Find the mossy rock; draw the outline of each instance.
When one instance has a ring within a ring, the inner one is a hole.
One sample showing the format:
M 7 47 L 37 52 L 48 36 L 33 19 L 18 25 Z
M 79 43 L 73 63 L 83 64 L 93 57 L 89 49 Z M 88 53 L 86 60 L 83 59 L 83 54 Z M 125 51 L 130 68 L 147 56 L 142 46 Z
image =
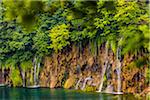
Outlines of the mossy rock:
M 20 75 L 20 73 L 18 68 L 12 68 L 13 71 L 12 72 L 10 75 L 10 79 L 12 80 L 12 83 L 14 87 L 19 86 L 21 86 L 23 84 L 22 79 Z
M 75 78 L 73 77 L 69 77 L 71 78 L 67 79 L 64 85 L 64 88 L 67 89 L 71 88 L 74 84 L 75 80 Z
M 86 86 L 86 89 L 85 87 L 84 91 L 89 92 L 91 92 L 96 91 L 96 87 L 94 86 Z
M 149 91 L 146 95 L 146 100 L 150 100 L 150 93 Z

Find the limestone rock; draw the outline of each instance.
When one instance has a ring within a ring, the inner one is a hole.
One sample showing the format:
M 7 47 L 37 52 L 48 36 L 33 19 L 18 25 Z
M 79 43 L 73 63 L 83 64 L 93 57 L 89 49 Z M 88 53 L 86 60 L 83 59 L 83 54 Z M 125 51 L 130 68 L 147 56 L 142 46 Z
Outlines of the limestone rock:
M 73 86 L 75 81 L 75 77 L 69 77 L 71 78 L 67 79 L 64 85 L 64 88 L 68 89 L 72 87 Z
M 55 88 L 57 83 L 57 78 L 56 80 L 57 77 L 52 76 L 50 84 L 50 88 Z

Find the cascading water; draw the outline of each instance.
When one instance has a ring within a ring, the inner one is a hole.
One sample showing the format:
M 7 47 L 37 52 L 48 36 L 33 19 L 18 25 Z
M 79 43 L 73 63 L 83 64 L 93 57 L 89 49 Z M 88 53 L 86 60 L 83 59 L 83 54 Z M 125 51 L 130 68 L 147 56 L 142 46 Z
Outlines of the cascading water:
M 39 72 L 40 68 L 40 63 L 39 58 L 38 60 L 35 56 L 33 63 L 34 63 L 34 84 L 35 86 L 38 85 Z
M 91 77 L 87 77 L 87 79 L 86 77 L 83 83 L 83 85 L 81 89 L 81 90 L 85 90 L 84 89 L 86 85 L 86 83 L 88 80 L 92 80 L 92 78 Z
M 33 60 L 33 64 L 34 68 L 33 67 L 33 72 L 31 70 L 31 74 L 32 72 L 33 74 L 33 78 L 30 78 L 34 80 L 34 85 L 30 86 L 26 86 L 29 88 L 36 88 L 40 87 L 38 84 L 39 80 L 38 82 L 39 75 L 40 63 L 36 57 L 36 55 Z
M 108 61 L 108 59 L 105 63 L 103 70 L 102 68 L 102 73 L 101 77 L 100 84 L 98 92 L 101 92 L 102 90 L 104 78 L 105 72 L 107 67 Z
M 113 93 L 113 90 L 114 88 L 112 83 L 108 84 L 104 92 L 107 93 Z M 111 71 L 110 67 L 111 67 L 109 63 L 106 70 L 107 73 L 106 74 L 108 80 L 112 78 L 110 78 L 111 76 Z
M 102 90 L 103 85 L 104 77 L 106 70 L 106 69 L 108 65 L 108 57 L 107 59 L 108 55 L 108 49 L 106 45 L 105 50 L 106 48 L 105 53 L 105 64 L 103 68 L 102 67 L 102 72 L 101 77 L 100 84 L 98 92 L 101 92 Z
M 25 73 L 19 64 L 18 66 L 22 79 L 23 87 L 25 87 Z
M 38 85 L 39 81 L 39 74 L 40 66 L 40 62 L 38 62 L 37 70 L 37 74 L 36 78 L 37 76 L 37 81 L 36 81 Z
M 121 93 L 121 64 L 120 59 L 121 57 L 120 52 L 121 50 L 118 46 L 117 51 L 117 56 L 116 54 L 117 58 L 116 56 L 117 60 L 117 69 L 116 69 L 118 81 L 116 82 L 118 83 L 117 92 L 118 94 Z
M 25 74 L 22 70 L 21 74 L 22 72 L 23 83 L 23 87 L 25 87 Z
M 75 87 L 76 91 L 77 90 L 82 79 L 83 78 L 80 78 L 77 83 Z
M 34 85 L 38 85 L 37 84 L 36 80 L 37 82 L 36 78 L 37 80 L 36 75 L 36 70 L 37 68 L 36 61 L 37 63 L 36 58 L 35 56 L 33 63 L 34 63 Z
M 111 84 L 110 85 L 109 84 L 105 90 L 105 93 L 113 93 L 113 85 Z

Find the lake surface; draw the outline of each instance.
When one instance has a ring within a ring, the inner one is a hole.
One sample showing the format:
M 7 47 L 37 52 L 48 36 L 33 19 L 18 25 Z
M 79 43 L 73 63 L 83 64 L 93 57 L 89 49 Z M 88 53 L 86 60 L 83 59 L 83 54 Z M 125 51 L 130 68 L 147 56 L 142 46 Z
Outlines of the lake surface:
M 116 95 L 108 94 L 104 94 L 93 92 L 83 92 L 74 90 L 58 89 L 41 88 L 35 89 L 19 88 L 0 87 L 0 100 L 138 100 L 132 95 Z

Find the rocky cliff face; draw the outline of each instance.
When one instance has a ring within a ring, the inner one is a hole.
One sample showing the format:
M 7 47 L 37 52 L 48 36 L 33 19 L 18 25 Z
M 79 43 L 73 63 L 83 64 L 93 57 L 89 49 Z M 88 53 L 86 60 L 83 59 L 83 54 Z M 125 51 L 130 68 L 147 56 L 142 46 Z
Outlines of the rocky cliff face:
M 83 48 L 82 50 L 79 50 L 79 46 L 74 45 L 69 49 L 65 50 L 62 52 L 54 53 L 50 56 L 46 56 L 43 61 L 44 65 L 44 66 L 40 73 L 40 85 L 43 87 L 48 87 L 53 88 L 62 87 L 67 88 L 82 89 L 86 91 L 95 91 L 99 89 L 100 82 L 102 74 L 102 70 L 105 64 L 105 52 L 104 47 L 98 48 L 97 53 L 93 54 L 90 50 L 88 46 Z M 138 68 L 134 63 L 134 55 L 127 54 L 127 55 L 122 58 L 121 63 L 121 90 L 122 92 L 135 93 L 141 92 L 142 90 L 148 86 L 148 85 L 145 81 L 146 76 L 145 75 L 145 71 L 147 67 L 147 65 Z M 106 90 L 107 86 L 112 85 L 113 87 L 113 91 L 117 91 L 117 85 L 118 87 L 117 80 L 117 72 L 116 74 L 117 63 L 115 54 L 110 50 L 109 49 L 108 56 L 108 65 L 106 69 L 106 72 L 104 76 L 104 82 L 102 90 Z M 89 76 L 92 80 L 86 80 Z M 85 82 L 85 89 L 83 86 Z
M 108 50 L 107 62 L 107 66 L 105 66 L 106 64 L 106 52 L 105 45 L 103 45 L 99 48 L 94 51 L 96 52 L 91 52 L 91 50 L 88 45 L 82 48 L 82 49 L 75 45 L 74 45 L 65 49 L 61 52 L 55 53 L 51 53 L 53 54 L 49 56 L 45 56 L 42 62 L 43 63 L 43 67 L 41 67 L 40 74 L 38 78 L 39 80 L 39 85 L 43 87 L 58 88 L 60 88 L 58 87 L 70 89 L 69 88 L 82 90 L 85 91 L 98 91 L 103 79 L 102 91 L 109 92 L 117 92 L 118 86 L 118 76 L 117 72 L 118 64 L 117 66 L 118 61 L 116 59 L 116 55 L 110 50 Z M 121 58 L 121 75 L 120 73 L 121 81 L 121 91 L 125 93 L 140 93 L 145 90 L 150 87 L 148 87 L 149 81 L 148 83 L 147 78 L 149 69 L 147 64 L 143 64 L 140 67 L 136 65 L 135 60 L 138 56 L 141 60 L 143 55 L 142 53 L 137 56 L 130 54 L 126 54 L 125 56 Z M 20 74 L 19 70 L 5 69 L 3 74 L 4 78 L 5 84 L 8 84 L 12 86 L 21 86 L 22 84 L 21 74 Z M 25 82 L 26 86 L 34 85 L 33 84 L 33 67 L 30 68 L 30 69 L 25 72 Z M 105 74 L 103 74 L 104 68 L 105 67 L 106 67 L 105 72 Z M 12 77 L 12 75 L 16 77 L 18 78 L 16 78 Z

